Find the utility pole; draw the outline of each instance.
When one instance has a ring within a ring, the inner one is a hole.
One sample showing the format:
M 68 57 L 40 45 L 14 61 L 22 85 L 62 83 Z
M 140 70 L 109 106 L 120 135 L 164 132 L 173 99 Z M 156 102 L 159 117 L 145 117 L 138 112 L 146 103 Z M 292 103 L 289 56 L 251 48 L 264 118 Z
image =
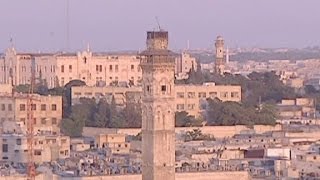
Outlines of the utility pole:
M 27 165 L 28 180 L 35 180 L 35 174 L 34 153 L 34 146 L 33 148 L 34 142 L 34 112 L 33 96 L 35 80 L 35 66 L 34 59 L 33 62 L 31 64 L 31 75 L 29 92 L 27 96 L 27 137 L 28 157 L 28 167 Z

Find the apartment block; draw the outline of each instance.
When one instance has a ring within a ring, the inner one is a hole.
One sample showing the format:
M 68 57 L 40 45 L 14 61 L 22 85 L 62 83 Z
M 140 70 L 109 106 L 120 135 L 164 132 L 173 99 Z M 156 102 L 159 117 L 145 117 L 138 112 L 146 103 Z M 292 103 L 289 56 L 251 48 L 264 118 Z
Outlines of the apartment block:
M 223 101 L 230 101 L 241 102 L 241 87 L 234 85 L 215 85 L 215 83 L 206 83 L 202 85 L 195 85 L 183 84 L 175 85 L 175 103 L 176 111 L 187 111 L 190 115 L 199 116 L 200 112 L 205 109 L 206 101 L 207 98 L 217 98 Z M 72 87 L 72 91 L 71 95 L 72 99 L 72 104 L 79 103 L 81 97 L 91 98 L 95 98 L 97 100 L 104 98 L 111 99 L 109 98 L 113 95 L 118 105 L 124 105 L 127 99 L 128 95 L 133 93 L 137 94 L 134 97 L 135 101 L 140 101 L 142 94 L 142 87 L 110 87 L 112 86 L 104 87 L 95 87 L 84 86 L 80 87 Z
M 0 124 L 2 128 L 2 133 L 12 133 L 25 134 L 27 127 L 27 122 L 28 108 L 29 108 L 33 111 L 34 132 L 40 134 L 44 133 L 48 134 L 60 134 L 60 124 L 62 117 L 62 96 L 41 96 L 37 94 L 31 95 L 32 101 L 31 107 L 28 107 L 30 105 L 27 103 L 28 99 L 28 94 L 19 94 L 17 93 L 13 95 L 0 94 Z
M 221 85 L 215 85 L 215 83 L 206 83 L 203 85 L 175 85 L 176 96 L 175 100 L 176 104 L 176 111 L 185 111 L 194 116 L 198 116 L 201 111 L 205 110 L 206 106 L 206 99 L 209 98 L 213 99 L 216 98 L 220 99 L 222 101 L 228 101 L 241 102 L 241 86 L 227 85 L 219 86 Z
M 33 148 L 34 162 L 37 163 L 49 162 L 54 161 L 58 159 L 64 159 L 70 157 L 70 138 L 67 136 L 45 135 L 36 135 L 33 139 Z M 21 134 L 0 134 L 0 145 L 1 149 L 0 152 L 0 156 L 1 160 L 6 162 L 21 163 L 28 163 L 28 150 L 27 137 Z
M 106 148 L 110 150 L 112 154 L 128 154 L 130 151 L 130 143 L 126 142 L 125 139 L 125 134 L 100 134 L 96 136 L 95 141 L 97 148 Z
M 31 75 L 33 71 L 36 79 L 41 79 L 45 81 L 50 89 L 51 88 L 59 86 L 63 86 L 72 80 L 79 79 L 85 82 L 86 84 L 91 86 L 96 85 L 103 85 L 115 82 L 124 82 L 132 84 L 139 84 L 142 74 L 140 66 L 140 59 L 137 53 L 93 53 L 88 49 L 84 51 L 75 53 L 65 53 L 61 52 L 55 53 L 17 53 L 14 48 L 11 48 L 6 51 L 4 55 L 0 57 L 0 84 L 11 84 L 13 81 L 13 85 L 30 84 Z

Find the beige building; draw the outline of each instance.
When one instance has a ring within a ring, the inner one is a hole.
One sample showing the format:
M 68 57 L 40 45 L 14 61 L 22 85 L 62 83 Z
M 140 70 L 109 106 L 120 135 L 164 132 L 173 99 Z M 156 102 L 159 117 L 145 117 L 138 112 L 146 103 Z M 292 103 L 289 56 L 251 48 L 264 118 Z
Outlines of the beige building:
M 115 53 L 111 54 L 107 53 L 93 53 L 88 49 L 82 52 L 74 53 L 55 53 L 51 54 L 39 53 L 17 53 L 14 48 L 9 48 L 3 57 L 0 57 L 0 84 L 11 84 L 11 78 L 14 85 L 25 84 L 30 84 L 31 72 L 34 72 L 36 79 L 43 79 L 47 84 L 49 88 L 60 86 L 63 86 L 71 80 L 79 79 L 84 81 L 88 86 L 109 84 L 112 82 L 123 82 L 137 84 L 141 81 L 141 72 L 139 56 L 135 53 L 130 54 L 128 53 L 117 54 Z
M 36 79 L 41 79 L 45 81 L 50 89 L 51 88 L 59 86 L 63 86 L 69 82 L 69 81 L 78 79 L 84 81 L 87 85 L 91 86 L 100 85 L 98 86 L 109 85 L 110 83 L 123 82 L 129 84 L 130 81 L 134 85 L 140 85 L 142 73 L 140 66 L 140 58 L 138 53 L 95 53 L 88 49 L 81 52 L 71 53 L 58 52 L 56 53 L 18 53 L 13 47 L 6 50 L 5 55 L 0 57 L 0 84 L 9 84 L 13 83 L 13 85 L 30 84 L 31 74 L 33 71 Z M 175 73 L 178 77 L 187 78 L 187 74 L 193 66 L 197 67 L 196 59 L 189 54 L 184 52 L 179 55 L 175 55 Z
M 100 134 L 95 137 L 96 148 L 105 148 L 110 149 L 111 153 L 114 154 L 128 154 L 130 151 L 130 143 L 126 142 L 125 139 L 125 134 Z
M 314 117 L 315 113 L 315 104 L 314 99 L 310 98 L 298 98 L 294 99 L 283 99 L 280 104 L 277 105 L 280 115 L 283 118 L 291 118 L 300 119 L 303 117 Z
M 41 96 L 37 94 L 32 94 L 33 103 L 31 106 L 33 113 L 34 132 L 39 134 L 43 133 L 58 134 L 60 133 L 60 124 L 62 117 L 62 96 Z M 2 128 L 2 132 L 7 133 L 21 133 L 25 134 L 27 126 L 27 114 L 28 106 L 27 101 L 28 94 L 19 94 L 17 93 L 13 96 L 4 94 L 0 95 L 0 124 Z
M 54 161 L 58 159 L 64 159 L 70 157 L 70 138 L 67 136 L 45 135 L 37 135 L 33 137 L 34 147 L 33 145 L 34 153 L 34 162 L 37 163 L 49 162 Z M 17 134 L 0 134 L 0 148 L 1 146 L 0 154 L 1 160 L 4 161 L 16 163 L 24 163 L 28 162 L 28 151 L 27 140 L 26 136 Z
M 217 98 L 221 100 L 222 101 L 231 101 L 240 102 L 241 100 L 241 87 L 239 86 L 228 85 L 226 86 L 215 85 L 215 83 L 207 83 L 203 85 L 175 85 L 176 95 L 175 101 L 176 105 L 176 111 L 185 111 L 189 113 L 191 115 L 198 116 L 200 112 L 206 108 L 206 99 L 209 98 L 213 98 L 211 99 Z
M 183 84 L 175 85 L 176 92 L 175 103 L 175 111 L 186 111 L 191 115 L 198 116 L 201 111 L 204 110 L 207 98 L 217 98 L 223 101 L 230 101 L 241 102 L 241 87 L 232 85 L 215 85 L 215 83 L 206 83 L 202 85 L 193 85 Z M 72 91 L 71 95 L 72 99 L 72 104 L 78 103 L 80 98 L 82 97 L 99 99 L 104 97 L 108 99 L 113 95 L 117 104 L 122 105 L 126 102 L 126 98 L 128 93 L 133 93 L 135 92 L 141 94 L 136 97 L 137 101 L 141 98 L 142 94 L 142 87 L 110 87 L 112 86 L 104 87 L 96 87 L 83 86 L 79 87 L 72 87 Z
M 192 66 L 195 70 L 197 68 L 197 64 L 196 59 L 189 54 L 185 52 L 183 52 L 176 58 L 175 73 L 177 78 L 180 79 L 184 79 L 188 77 L 187 73 L 191 70 Z

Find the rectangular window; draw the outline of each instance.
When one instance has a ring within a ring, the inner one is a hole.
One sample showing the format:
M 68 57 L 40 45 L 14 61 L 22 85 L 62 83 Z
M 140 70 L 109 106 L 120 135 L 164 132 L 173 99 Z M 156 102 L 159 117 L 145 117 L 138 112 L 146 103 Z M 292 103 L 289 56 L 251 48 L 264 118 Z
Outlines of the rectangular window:
M 5 111 L 5 104 L 1 104 L 1 111 Z
M 64 65 L 61 65 L 61 73 L 64 73 Z
M 115 72 L 118 72 L 118 65 L 115 65 Z
M 41 118 L 41 124 L 44 125 L 46 124 L 46 118 Z
M 36 125 L 37 123 L 37 119 L 35 117 L 33 120 L 33 124 Z
M 161 91 L 164 92 L 166 92 L 166 86 L 164 85 L 161 86 Z
M 36 111 L 36 104 L 32 104 L 31 106 L 31 110 L 34 111 Z
M 188 92 L 188 98 L 195 98 L 195 92 Z
M 188 110 L 194 110 L 195 106 L 195 104 L 188 104 Z
M 72 65 L 69 65 L 69 73 L 72 73 Z
M 217 92 L 209 92 L 210 99 L 211 98 L 213 99 L 217 97 Z
M 109 70 L 111 73 L 113 69 L 112 65 L 109 65 Z
M 26 110 L 26 106 L 27 105 L 23 104 L 18 105 L 20 106 L 20 111 L 25 111 Z
M 131 65 L 131 71 L 134 71 L 134 65 Z
M 74 94 L 78 96 L 82 95 L 81 94 L 80 92 L 75 92 Z
M 221 92 L 220 95 L 221 98 L 228 98 L 228 92 Z
M 12 104 L 8 104 L 8 111 L 12 111 Z
M 22 143 L 21 139 L 19 138 L 20 139 L 16 139 L 16 143 L 17 145 L 21 145 Z
M 23 122 L 24 126 L 26 122 L 26 118 L 20 118 L 20 122 Z
M 41 156 L 41 150 L 35 150 L 34 153 L 35 156 Z
M 201 98 L 206 98 L 206 93 L 204 92 L 199 92 L 198 97 Z
M 8 144 L 2 144 L 2 152 L 8 152 Z
M 184 98 L 184 93 L 182 92 L 177 92 L 177 98 Z
M 51 110 L 54 111 L 58 110 L 57 109 L 57 105 L 56 104 L 52 104 L 51 106 Z
M 184 110 L 184 104 L 177 104 L 177 110 Z
M 237 92 L 231 92 L 231 98 L 239 98 L 239 93 Z
M 102 65 L 99 66 L 99 71 L 102 72 Z
M 52 118 L 52 124 L 55 125 L 57 124 L 57 118 Z
M 41 111 L 46 111 L 46 104 L 41 104 Z

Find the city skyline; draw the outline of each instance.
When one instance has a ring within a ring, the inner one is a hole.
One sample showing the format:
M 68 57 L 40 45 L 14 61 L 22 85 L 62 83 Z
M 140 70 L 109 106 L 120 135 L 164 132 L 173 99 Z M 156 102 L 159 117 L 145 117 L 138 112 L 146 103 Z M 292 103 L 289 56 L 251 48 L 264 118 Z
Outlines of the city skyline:
M 249 0 L 239 2 L 227 1 L 222 2 L 205 0 L 200 3 L 193 1 L 175 2 L 138 0 L 140 1 L 104 1 L 100 0 L 90 1 L 78 0 L 80 1 L 69 0 L 69 28 L 67 24 L 67 1 L 40 1 L 32 0 L 26 2 L 3 0 L 0 4 L 0 20 L 3 26 L 0 30 L 0 35 L 3 39 L 0 43 L 0 53 L 11 45 L 11 41 L 19 51 L 42 51 L 46 52 L 63 51 L 74 51 L 86 49 L 88 42 L 94 51 L 142 50 L 144 46 L 143 36 L 146 29 L 153 30 L 158 30 L 157 17 L 162 28 L 170 32 L 170 49 L 183 49 L 187 47 L 187 41 L 190 41 L 190 49 L 213 47 L 216 36 L 222 35 L 226 41 L 226 45 L 232 48 L 239 47 L 278 47 L 301 48 L 309 46 L 316 46 L 320 44 L 319 26 L 315 25 L 320 19 L 315 13 L 319 4 L 316 0 L 306 2 L 285 0 L 280 2 L 274 0 L 270 1 L 256 2 Z M 69 38 L 66 36 L 69 29 Z M 26 12 L 24 13 L 13 13 L 15 12 Z M 69 39 L 69 49 L 67 47 Z

